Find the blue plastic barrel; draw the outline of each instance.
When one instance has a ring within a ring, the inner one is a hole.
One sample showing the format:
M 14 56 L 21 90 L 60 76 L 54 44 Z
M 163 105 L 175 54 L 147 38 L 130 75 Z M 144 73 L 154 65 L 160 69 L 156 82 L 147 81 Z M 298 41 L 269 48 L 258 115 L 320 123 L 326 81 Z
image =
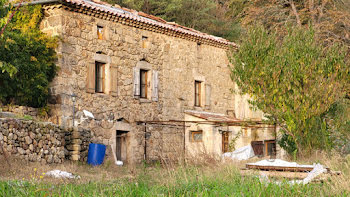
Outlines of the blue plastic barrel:
M 106 148 L 106 146 L 102 144 L 97 144 L 91 143 L 90 145 L 89 143 L 88 158 L 87 163 L 94 166 L 102 164 L 104 160 Z

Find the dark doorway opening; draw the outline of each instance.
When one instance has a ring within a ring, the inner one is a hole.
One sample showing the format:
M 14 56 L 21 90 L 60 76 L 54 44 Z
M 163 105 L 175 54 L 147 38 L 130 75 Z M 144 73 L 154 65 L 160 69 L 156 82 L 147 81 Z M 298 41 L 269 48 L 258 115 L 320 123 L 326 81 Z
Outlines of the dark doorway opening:
M 116 154 L 117 160 L 119 160 L 125 162 L 127 158 L 127 135 L 128 131 L 124 131 L 118 130 L 116 132 Z

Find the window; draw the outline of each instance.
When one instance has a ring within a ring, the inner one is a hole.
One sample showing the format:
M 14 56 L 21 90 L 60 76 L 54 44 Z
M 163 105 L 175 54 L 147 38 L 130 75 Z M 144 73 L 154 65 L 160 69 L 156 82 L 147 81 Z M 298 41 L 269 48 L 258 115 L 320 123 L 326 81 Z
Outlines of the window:
M 97 35 L 99 40 L 102 40 L 103 38 L 103 27 L 101 26 L 97 26 Z
M 194 142 L 202 142 L 203 132 L 204 131 L 191 131 L 191 141 Z
M 147 98 L 147 92 L 148 88 L 147 83 L 148 71 L 146 70 L 140 69 L 140 98 Z
M 148 46 L 148 37 L 144 36 L 142 36 L 142 48 L 147 48 Z
M 202 82 L 200 81 L 195 81 L 195 106 L 196 106 L 200 107 L 201 105 L 201 88 Z
M 152 70 L 152 66 L 147 62 L 143 60 L 140 60 L 133 69 L 134 74 L 133 75 L 133 90 L 134 98 L 139 99 L 141 103 L 147 103 L 153 101 L 158 101 L 158 91 L 159 87 L 158 72 L 157 70 Z
M 265 141 L 265 156 L 275 156 L 276 154 L 276 141 L 274 140 L 267 140 L 269 141 Z
M 102 93 L 104 92 L 105 84 L 105 63 L 95 62 L 95 92 L 98 93 Z

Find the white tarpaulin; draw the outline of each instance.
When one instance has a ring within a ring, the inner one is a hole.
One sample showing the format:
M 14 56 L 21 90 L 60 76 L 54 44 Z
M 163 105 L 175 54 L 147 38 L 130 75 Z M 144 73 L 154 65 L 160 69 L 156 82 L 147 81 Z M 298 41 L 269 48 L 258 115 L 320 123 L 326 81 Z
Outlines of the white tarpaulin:
M 55 178 L 69 178 L 71 179 L 80 178 L 80 176 L 74 175 L 71 173 L 64 171 L 57 170 L 54 170 L 50 171 L 44 174 L 47 176 L 51 176 Z
M 249 146 L 245 146 L 238 149 L 233 152 L 228 152 L 223 154 L 222 156 L 224 157 L 228 157 L 233 159 L 242 160 L 246 160 L 255 156 L 253 149 L 251 145 L 247 145 Z
M 272 166 L 277 167 L 275 166 L 282 167 L 299 167 L 314 168 L 314 165 L 301 165 L 295 162 L 290 162 L 279 159 L 272 159 L 270 160 L 263 160 L 253 163 L 247 163 L 248 165 L 265 166 Z

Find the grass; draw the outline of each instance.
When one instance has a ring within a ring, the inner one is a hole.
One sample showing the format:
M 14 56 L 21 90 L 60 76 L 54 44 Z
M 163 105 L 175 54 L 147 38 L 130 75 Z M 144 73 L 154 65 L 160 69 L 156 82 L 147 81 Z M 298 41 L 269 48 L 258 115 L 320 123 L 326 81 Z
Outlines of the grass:
M 329 183 L 314 183 L 306 185 L 291 185 L 285 182 L 280 185 L 269 183 L 261 182 L 258 177 L 252 176 L 242 177 L 236 167 L 227 166 L 220 169 L 201 167 L 195 167 L 183 167 L 165 172 L 167 170 L 160 168 L 148 168 L 133 179 L 126 178 L 122 178 L 106 181 L 93 181 L 85 183 L 74 183 L 74 182 L 59 184 L 45 182 L 41 180 L 27 181 L 4 181 L 0 182 L 0 196 L 328 196 L 330 188 Z M 346 191 L 337 194 L 346 196 Z
M 338 157 L 328 157 L 324 155 L 313 158 L 309 158 L 302 163 L 310 163 L 318 161 L 328 166 L 333 170 L 342 170 L 342 176 L 331 177 L 322 183 L 312 183 L 305 185 L 289 185 L 286 180 L 282 180 L 282 184 L 269 183 L 260 181 L 256 175 L 242 176 L 239 169 L 243 163 L 209 163 L 201 164 L 181 165 L 174 167 L 165 167 L 159 164 L 151 166 L 131 166 L 117 167 L 113 165 L 109 165 L 108 161 L 103 165 L 99 167 L 92 167 L 85 164 L 67 163 L 55 166 L 49 165 L 42 165 L 37 171 L 33 172 L 33 167 L 39 165 L 31 163 L 26 164 L 18 162 L 21 167 L 8 170 L 0 171 L 2 181 L 0 181 L 0 196 L 350 196 L 349 182 L 350 172 L 350 158 Z M 39 175 L 51 169 L 61 169 L 79 174 L 82 178 L 78 180 L 59 180 L 46 177 L 39 179 Z M 15 174 L 19 171 L 19 175 Z M 18 177 L 25 177 L 22 179 Z M 13 179 L 10 177 L 17 177 Z
M 0 196 L 89 196 L 318 196 L 323 193 L 323 185 L 316 184 L 292 186 L 286 183 L 281 185 L 261 183 L 257 177 L 241 177 L 239 174 L 234 173 L 224 176 L 222 175 L 215 177 L 202 177 L 194 176 L 187 180 L 180 178 L 176 180 L 175 184 L 154 182 L 148 175 L 139 176 L 137 180 L 131 182 L 127 180 L 123 180 L 106 182 L 94 182 L 82 184 L 61 184 L 57 185 L 53 184 L 38 183 L 34 183 L 26 181 L 8 181 L 0 183 Z

